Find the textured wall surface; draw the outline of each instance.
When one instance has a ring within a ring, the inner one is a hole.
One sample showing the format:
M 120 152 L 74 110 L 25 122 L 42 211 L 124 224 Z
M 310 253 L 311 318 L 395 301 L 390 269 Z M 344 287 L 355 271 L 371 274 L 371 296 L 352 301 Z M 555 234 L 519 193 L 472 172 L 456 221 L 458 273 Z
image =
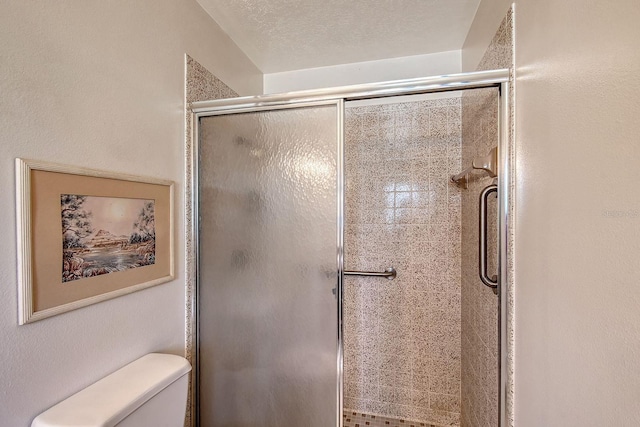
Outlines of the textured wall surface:
M 0 206 L 0 220 L 5 227 L 0 251 L 0 426 L 27 426 L 37 414 L 109 373 L 150 351 L 184 354 L 184 160 L 184 55 L 187 51 L 242 93 L 261 93 L 262 76 L 246 57 L 195 2 L 170 0 L 125 2 L 81 2 L 60 0 L 55 2 L 4 1 L 1 6 L 0 27 L 0 189 L 6 200 Z M 14 157 L 32 158 L 85 167 L 175 180 L 176 280 L 168 283 L 23 326 L 17 326 L 17 294 L 14 192 Z
M 237 97 L 237 93 L 230 88 L 194 59 L 187 55 L 185 56 L 186 66 L 185 104 L 186 108 L 185 115 L 185 222 L 186 235 L 185 248 L 185 257 L 186 261 L 185 272 L 186 287 L 185 292 L 186 300 L 185 315 L 185 356 L 194 367 L 195 363 L 195 347 L 194 336 L 196 329 L 195 306 L 196 254 L 194 244 L 194 237 L 191 231 L 193 226 L 193 216 L 192 205 L 194 195 L 192 191 L 193 149 L 191 114 L 189 103 L 199 101 Z M 185 426 L 190 426 L 195 424 L 195 369 L 191 373 Z
M 345 409 L 445 425 L 457 425 L 459 421 L 460 399 L 460 190 L 450 182 L 449 175 L 459 172 L 461 161 L 461 116 L 460 97 L 405 103 L 347 108 L 345 122 L 346 212 L 345 243 L 345 269 L 378 271 L 393 265 L 399 273 L 395 280 L 346 277 L 345 282 L 344 325 L 345 355 Z
M 516 106 L 517 203 L 516 218 L 516 358 L 515 423 L 516 427 L 559 426 L 640 426 L 640 341 L 639 336 L 640 314 L 640 194 L 637 176 L 640 163 L 640 85 L 638 81 L 640 54 L 637 43 L 640 38 L 640 3 L 636 0 L 609 2 L 570 0 L 517 1 L 516 8 L 516 65 L 517 85 Z

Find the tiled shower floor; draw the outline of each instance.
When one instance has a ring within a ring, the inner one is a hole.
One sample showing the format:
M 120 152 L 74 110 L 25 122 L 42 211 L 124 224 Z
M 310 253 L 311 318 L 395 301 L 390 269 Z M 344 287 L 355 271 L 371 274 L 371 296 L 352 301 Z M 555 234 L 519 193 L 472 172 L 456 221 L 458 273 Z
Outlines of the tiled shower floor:
M 422 422 L 400 419 L 390 418 L 382 416 L 367 414 L 361 412 L 357 412 L 349 409 L 344 409 L 343 414 L 343 426 L 346 427 L 438 427 L 438 426 Z

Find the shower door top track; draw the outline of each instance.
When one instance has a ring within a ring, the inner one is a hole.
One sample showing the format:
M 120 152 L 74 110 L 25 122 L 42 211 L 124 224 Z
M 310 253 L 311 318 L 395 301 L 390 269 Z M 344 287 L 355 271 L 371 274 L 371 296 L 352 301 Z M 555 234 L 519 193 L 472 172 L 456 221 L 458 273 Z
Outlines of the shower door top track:
M 203 117 L 220 110 L 239 110 L 298 104 L 339 99 L 354 100 L 440 92 L 458 91 L 468 89 L 476 89 L 488 87 L 498 87 L 503 83 L 509 83 L 509 69 L 500 69 L 487 71 L 464 73 L 422 78 L 400 80 L 377 83 L 354 85 L 323 89 L 299 91 L 279 94 L 262 95 L 194 102 L 190 104 L 191 110 L 197 117 Z

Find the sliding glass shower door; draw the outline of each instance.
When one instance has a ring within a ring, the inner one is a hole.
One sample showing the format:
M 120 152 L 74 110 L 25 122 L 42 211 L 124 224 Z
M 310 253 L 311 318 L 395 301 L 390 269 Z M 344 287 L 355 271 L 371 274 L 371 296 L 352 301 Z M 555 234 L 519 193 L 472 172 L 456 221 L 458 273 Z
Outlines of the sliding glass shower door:
M 342 103 L 335 101 L 302 106 L 243 112 L 227 112 L 200 118 L 198 155 L 199 245 L 198 311 L 199 315 L 199 399 L 200 425 L 210 427 L 235 426 L 334 426 L 338 424 L 339 386 L 339 253 L 339 221 L 341 165 L 341 125 Z

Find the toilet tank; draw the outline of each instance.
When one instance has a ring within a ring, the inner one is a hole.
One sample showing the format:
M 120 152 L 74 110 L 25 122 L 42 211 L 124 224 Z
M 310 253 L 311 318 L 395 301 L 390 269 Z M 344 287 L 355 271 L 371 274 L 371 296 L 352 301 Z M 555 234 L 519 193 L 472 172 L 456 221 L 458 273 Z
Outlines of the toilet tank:
M 188 385 L 188 377 L 191 367 L 187 360 L 179 356 L 165 354 L 154 353 L 146 355 L 111 374 L 47 410 L 33 420 L 31 427 L 134 427 L 180 427 L 184 425 Z

